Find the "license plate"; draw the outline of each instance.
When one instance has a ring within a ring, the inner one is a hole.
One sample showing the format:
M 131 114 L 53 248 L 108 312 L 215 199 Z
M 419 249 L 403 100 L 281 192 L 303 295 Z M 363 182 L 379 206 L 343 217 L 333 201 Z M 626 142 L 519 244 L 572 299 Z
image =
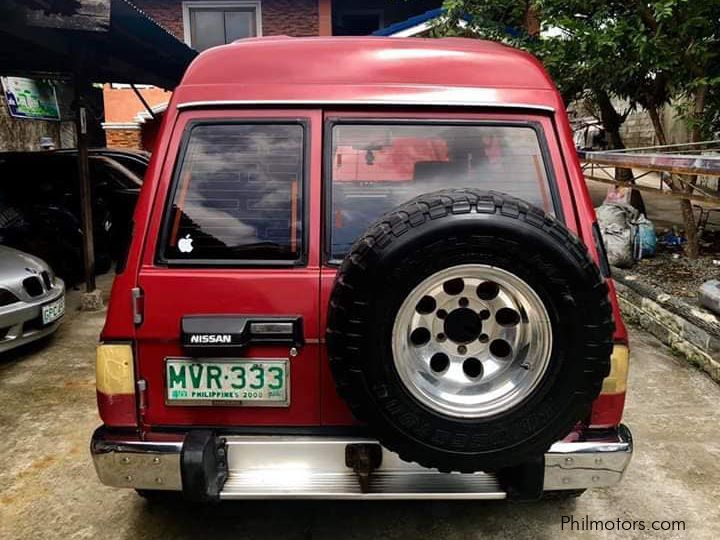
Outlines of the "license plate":
M 64 295 L 56 300 L 46 305 L 42 306 L 42 321 L 44 325 L 50 324 L 61 317 L 65 312 L 65 300 Z
M 166 403 L 170 405 L 217 405 L 250 406 L 287 406 L 289 402 L 289 372 L 287 359 L 191 359 L 170 358 L 166 360 Z

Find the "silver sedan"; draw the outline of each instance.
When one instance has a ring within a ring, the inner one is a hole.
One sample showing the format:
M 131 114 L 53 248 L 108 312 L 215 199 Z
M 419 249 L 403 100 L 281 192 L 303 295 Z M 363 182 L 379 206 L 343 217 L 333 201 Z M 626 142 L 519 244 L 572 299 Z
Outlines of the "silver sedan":
M 0 353 L 51 334 L 56 330 L 65 311 L 65 286 L 63 281 L 55 276 L 50 267 L 41 259 L 20 251 L 0 245 Z

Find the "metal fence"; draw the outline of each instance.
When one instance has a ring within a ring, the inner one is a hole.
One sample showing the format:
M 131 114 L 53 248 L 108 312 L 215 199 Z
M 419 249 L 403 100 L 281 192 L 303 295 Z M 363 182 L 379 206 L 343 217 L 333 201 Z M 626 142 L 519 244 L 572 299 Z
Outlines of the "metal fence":
M 699 143 L 688 143 L 621 150 L 599 151 L 582 151 L 578 152 L 585 178 L 605 183 L 649 192 L 665 197 L 677 199 L 686 199 L 699 204 L 720 206 L 720 192 L 697 183 L 698 176 L 720 178 L 720 141 L 703 141 Z M 634 182 L 616 179 L 615 170 L 619 168 L 632 169 L 634 173 Z M 650 174 L 657 174 L 657 187 L 636 182 Z

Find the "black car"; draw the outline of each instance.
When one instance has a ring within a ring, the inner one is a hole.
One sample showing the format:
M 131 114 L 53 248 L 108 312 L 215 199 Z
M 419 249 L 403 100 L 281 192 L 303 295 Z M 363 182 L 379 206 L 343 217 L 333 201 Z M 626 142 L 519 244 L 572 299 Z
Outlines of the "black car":
M 22 152 L 0 153 L 0 243 L 31 253 L 44 259 L 69 283 L 77 282 L 83 275 L 82 243 L 83 239 L 80 205 L 80 188 L 77 169 L 77 150 L 72 149 L 46 152 Z M 96 273 L 104 273 L 110 269 L 112 261 L 121 257 L 128 242 L 132 215 L 149 157 L 148 153 L 106 149 L 91 149 L 89 153 Z

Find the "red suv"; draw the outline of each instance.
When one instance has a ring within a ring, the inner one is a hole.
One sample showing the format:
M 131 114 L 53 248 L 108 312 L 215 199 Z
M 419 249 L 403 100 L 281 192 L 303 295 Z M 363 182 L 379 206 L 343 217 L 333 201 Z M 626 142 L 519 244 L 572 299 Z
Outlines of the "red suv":
M 149 494 L 173 489 L 194 500 L 270 498 L 415 498 L 536 499 L 547 493 L 575 495 L 585 489 L 618 483 L 632 455 L 632 436 L 621 422 L 628 367 L 627 341 L 598 230 L 561 99 L 541 65 L 529 55 L 494 43 L 465 39 L 260 38 L 211 49 L 194 60 L 170 102 L 134 216 L 134 232 L 124 268 L 116 277 L 97 359 L 97 397 L 103 425 L 92 436 L 92 454 L 101 482 Z

